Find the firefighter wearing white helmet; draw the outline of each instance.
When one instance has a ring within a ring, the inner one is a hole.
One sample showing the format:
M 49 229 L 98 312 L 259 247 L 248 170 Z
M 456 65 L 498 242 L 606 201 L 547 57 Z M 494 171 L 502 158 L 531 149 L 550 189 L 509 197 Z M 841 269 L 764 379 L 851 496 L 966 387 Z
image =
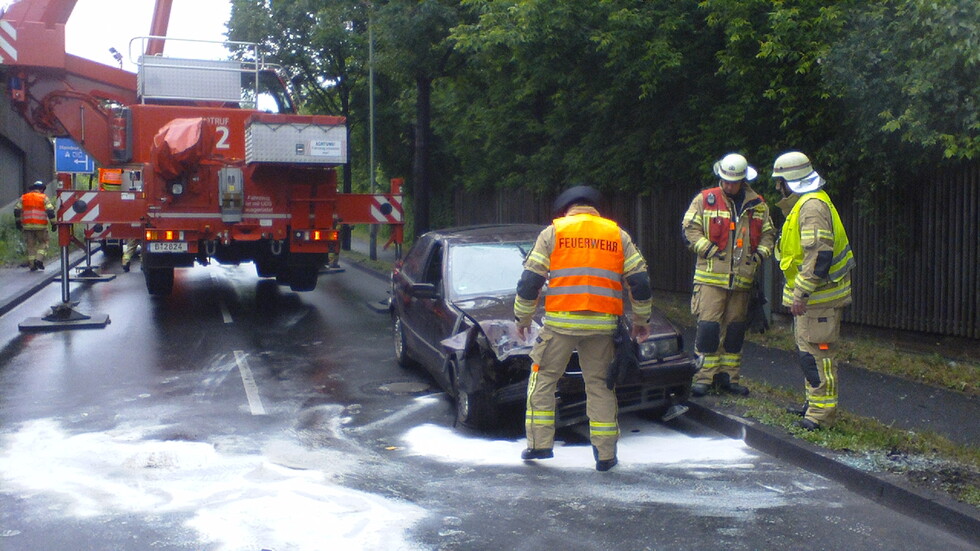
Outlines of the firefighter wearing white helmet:
M 702 191 L 694 197 L 682 221 L 683 236 L 689 249 L 697 255 L 691 308 L 698 321 L 695 349 L 700 367 L 693 380 L 692 396 L 703 396 L 714 386 L 716 390 L 744 396 L 750 392 L 740 381 L 740 369 L 751 288 L 758 268 L 772 253 L 775 234 L 768 207 L 763 198 L 750 187 L 749 182 L 758 175 L 741 154 L 727 155 L 714 164 L 713 172 L 718 178 L 718 185 Z
M 843 308 L 851 303 L 851 271 L 856 263 L 838 212 L 824 189 L 825 181 L 813 168 L 809 158 L 801 152 L 792 151 L 779 156 L 775 161 L 772 176 L 782 199 L 777 204 L 786 216 L 775 255 L 786 278 L 781 302 L 790 309 L 794 317 L 794 331 L 799 360 L 805 379 L 806 405 L 796 412 L 804 417 L 798 424 L 808 431 L 832 426 L 836 419 L 839 383 L 833 354 L 839 334 Z

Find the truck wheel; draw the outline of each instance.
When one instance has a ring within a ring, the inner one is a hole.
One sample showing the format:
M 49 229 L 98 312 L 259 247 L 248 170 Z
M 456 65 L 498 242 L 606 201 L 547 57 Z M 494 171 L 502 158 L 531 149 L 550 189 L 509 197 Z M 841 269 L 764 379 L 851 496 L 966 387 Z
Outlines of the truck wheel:
M 174 280 L 174 268 L 171 267 L 167 268 L 154 268 L 144 269 L 144 276 L 147 289 L 151 296 L 167 296 L 171 294 Z
M 121 241 L 117 241 L 101 240 L 101 248 L 104 256 L 115 259 L 121 258 L 123 253 L 123 246 Z
M 279 275 L 281 268 L 278 263 L 260 261 L 256 260 L 254 263 L 258 277 L 265 278 L 277 277 Z
M 300 266 L 289 268 L 289 276 L 288 283 L 292 291 L 301 292 L 313 291 L 317 284 L 319 273 L 318 267 L 314 266 Z
M 466 428 L 481 431 L 485 431 L 493 427 L 497 420 L 496 407 L 492 400 L 492 396 L 485 390 L 470 392 L 465 392 L 458 387 L 458 364 L 456 360 L 452 360 L 452 367 L 454 376 L 453 381 L 456 409 L 456 423 Z

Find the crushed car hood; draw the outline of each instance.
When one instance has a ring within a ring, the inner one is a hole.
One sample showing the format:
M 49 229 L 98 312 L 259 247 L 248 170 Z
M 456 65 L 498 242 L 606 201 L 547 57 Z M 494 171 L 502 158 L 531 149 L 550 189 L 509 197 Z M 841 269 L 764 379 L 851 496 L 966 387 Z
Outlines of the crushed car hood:
M 497 358 L 503 360 L 511 356 L 529 354 L 536 337 L 541 327 L 541 322 L 544 312 L 541 303 L 536 313 L 527 340 L 523 340 L 518 336 L 514 317 L 513 304 L 514 296 L 510 295 L 492 299 L 486 298 L 469 299 L 454 302 L 455 306 L 476 325 L 471 325 L 464 330 L 442 341 L 441 344 L 452 351 L 464 351 L 472 331 L 477 327 L 482 331 Z M 679 330 L 655 307 L 651 316 L 651 337 L 667 334 L 676 334 Z

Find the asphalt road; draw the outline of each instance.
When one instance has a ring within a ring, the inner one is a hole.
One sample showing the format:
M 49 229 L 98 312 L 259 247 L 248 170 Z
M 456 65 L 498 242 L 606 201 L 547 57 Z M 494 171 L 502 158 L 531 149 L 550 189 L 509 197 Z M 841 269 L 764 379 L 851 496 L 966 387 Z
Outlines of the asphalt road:
M 0 550 L 138 550 L 485 549 L 551 550 L 556 549 L 974 549 L 971 544 L 851 493 L 840 484 L 764 454 L 684 418 L 667 426 L 641 416 L 623 416 L 619 467 L 608 473 L 595 473 L 585 430 L 576 427 L 561 433 L 555 459 L 525 466 L 517 457 L 524 444 L 520 432 L 481 436 L 454 431 L 452 405 L 424 374 L 399 368 L 392 357 L 388 317 L 372 308 L 385 294 L 385 282 L 355 270 L 322 275 L 316 292 L 299 294 L 258 279 L 247 266 L 180 269 L 172 298 L 148 298 L 138 269 L 105 283 L 73 287 L 80 312 L 109 314 L 112 322 L 105 329 L 20 333 L 16 324 L 60 301 L 60 288 L 54 284 L 0 318 Z

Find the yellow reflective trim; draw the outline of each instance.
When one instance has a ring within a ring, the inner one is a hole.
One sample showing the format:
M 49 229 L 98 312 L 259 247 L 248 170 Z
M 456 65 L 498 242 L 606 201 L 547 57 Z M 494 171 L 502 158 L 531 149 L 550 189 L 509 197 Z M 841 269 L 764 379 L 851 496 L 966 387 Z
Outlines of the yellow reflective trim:
M 550 260 L 548 256 L 536 251 L 532 251 L 528 256 L 529 260 L 537 263 L 547 268 L 550 266 Z
M 643 260 L 642 255 L 637 252 L 630 256 L 631 257 L 624 262 L 624 273 L 632 270 L 638 266 Z
M 703 270 L 695 270 L 694 282 L 699 283 L 703 283 L 728 287 L 729 279 L 729 274 L 716 273 Z
M 709 355 L 705 354 L 707 355 L 703 355 L 702 368 L 713 368 L 721 366 L 721 357 L 718 355 Z
M 617 325 L 617 320 L 618 316 L 611 314 L 604 314 L 600 313 L 592 314 L 576 314 L 569 312 L 546 312 L 544 324 L 549 326 L 570 329 L 601 330 L 615 329 Z
M 730 354 L 724 354 L 720 356 L 720 360 L 719 365 L 726 367 L 737 367 L 740 365 L 742 354 L 740 353 L 734 353 Z

